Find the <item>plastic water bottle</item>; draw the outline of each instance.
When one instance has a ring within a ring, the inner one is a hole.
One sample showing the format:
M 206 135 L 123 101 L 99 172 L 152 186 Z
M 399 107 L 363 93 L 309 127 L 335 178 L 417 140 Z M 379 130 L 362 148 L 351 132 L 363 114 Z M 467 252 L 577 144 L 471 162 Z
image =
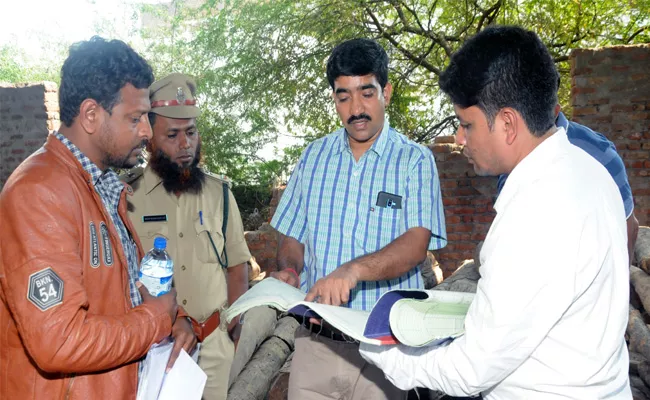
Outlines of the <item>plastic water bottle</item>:
M 147 252 L 142 261 L 139 273 L 139 280 L 148 290 L 151 295 L 156 297 L 164 294 L 170 291 L 172 283 L 173 271 L 173 262 L 166 250 L 167 240 L 161 236 L 154 239 L 154 248 Z

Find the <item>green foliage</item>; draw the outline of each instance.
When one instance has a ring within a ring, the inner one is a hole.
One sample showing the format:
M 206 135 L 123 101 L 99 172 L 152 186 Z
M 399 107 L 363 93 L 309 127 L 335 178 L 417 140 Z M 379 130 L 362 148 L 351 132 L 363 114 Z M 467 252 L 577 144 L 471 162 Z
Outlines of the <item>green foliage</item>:
M 197 78 L 199 103 L 202 113 L 198 120 L 206 165 L 210 170 L 227 175 L 238 185 L 257 185 L 265 188 L 287 176 L 305 144 L 332 131 L 340 125 L 331 100 L 331 90 L 325 76 L 325 65 L 332 48 L 346 39 L 363 36 L 377 39 L 387 51 L 391 60 L 390 79 L 395 89 L 388 112 L 392 125 L 418 142 L 430 142 L 437 134 L 453 132 L 455 125 L 450 106 L 438 87 L 438 76 L 448 63 L 450 55 L 469 37 L 491 24 L 517 24 L 537 32 L 550 49 L 562 75 L 560 101 L 564 110 L 569 111 L 570 66 L 569 56 L 572 49 L 612 45 L 650 42 L 650 0 L 244 0 L 208 0 L 200 7 L 191 7 L 196 1 L 173 0 L 169 3 L 141 5 L 138 12 L 146 27 L 139 33 L 145 47 L 137 46 L 151 63 L 158 79 L 171 72 L 189 73 Z M 17 48 L 0 46 L 0 81 L 57 80 L 60 62 L 43 63 L 35 68 Z M 260 151 L 267 145 L 275 143 L 281 135 L 294 137 L 296 142 L 271 161 L 260 158 Z M 113 33 L 110 21 L 98 26 L 98 31 Z
M 28 57 L 24 51 L 13 45 L 6 44 L 0 47 L 0 82 L 16 83 L 20 83 L 44 81 L 52 81 L 58 84 L 59 80 L 59 74 L 58 67 L 53 63 L 38 63 Z
M 181 30 L 191 20 L 192 40 L 177 40 L 166 53 L 161 46 L 157 51 L 175 56 L 173 66 L 198 77 L 203 98 L 202 134 L 207 150 L 206 162 L 210 168 L 225 173 L 240 182 L 268 182 L 266 171 L 292 165 L 300 153 L 301 145 L 334 130 L 340 123 L 334 111 L 324 67 L 332 48 L 343 40 L 361 36 L 376 38 L 386 49 L 391 59 L 390 79 L 395 89 L 389 112 L 391 124 L 416 141 L 427 142 L 438 134 L 451 132 L 455 127 L 450 106 L 437 87 L 438 76 L 448 62 L 450 56 L 467 38 L 491 24 L 518 24 L 537 32 L 552 52 L 563 78 L 560 98 L 565 110 L 569 109 L 569 55 L 572 49 L 649 41 L 648 0 L 613 1 L 545 0 L 480 0 L 460 2 L 455 0 L 208 0 L 201 9 L 188 12 L 182 2 L 176 1 L 176 19 L 169 25 Z M 303 142 L 286 151 L 280 164 L 268 165 L 254 155 L 264 144 L 274 142 L 279 134 L 289 134 Z

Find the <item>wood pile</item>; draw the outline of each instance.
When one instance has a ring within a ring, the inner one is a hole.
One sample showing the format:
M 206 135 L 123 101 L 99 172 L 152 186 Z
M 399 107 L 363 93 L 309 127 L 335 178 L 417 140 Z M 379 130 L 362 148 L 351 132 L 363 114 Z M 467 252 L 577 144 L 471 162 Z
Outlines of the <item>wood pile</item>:
M 630 281 L 631 285 L 630 296 L 630 311 L 626 335 L 630 357 L 630 381 L 634 400 L 650 400 L 650 330 L 649 326 L 650 320 L 650 227 L 640 227 L 634 251 L 633 263 L 630 267 Z
M 283 366 L 294 350 L 294 338 L 295 332 L 299 325 L 295 318 L 287 316 L 277 319 L 277 312 L 267 307 L 258 307 L 248 311 L 244 316 L 245 321 L 242 327 L 242 332 L 231 371 L 227 400 L 262 400 L 266 399 L 272 385 L 276 380 Z
M 246 313 L 243 330 L 231 372 L 228 400 L 285 400 L 288 380 L 288 369 L 294 344 L 294 334 L 299 324 L 293 317 L 283 316 L 276 311 L 265 307 L 259 307 Z M 630 303 L 629 320 L 625 338 L 628 344 L 630 359 L 629 375 L 634 400 L 650 400 L 650 227 L 640 227 L 633 258 L 633 263 L 630 267 Z M 465 260 L 451 276 L 435 286 L 432 290 L 444 290 L 466 292 L 476 292 L 480 271 L 479 261 L 477 256 L 474 260 Z M 422 266 L 432 283 L 437 283 L 436 260 L 428 257 L 426 266 Z M 449 398 L 439 392 L 429 392 L 428 400 L 435 400 Z M 251 272 L 256 273 L 254 265 Z M 262 277 L 256 276 L 255 282 Z

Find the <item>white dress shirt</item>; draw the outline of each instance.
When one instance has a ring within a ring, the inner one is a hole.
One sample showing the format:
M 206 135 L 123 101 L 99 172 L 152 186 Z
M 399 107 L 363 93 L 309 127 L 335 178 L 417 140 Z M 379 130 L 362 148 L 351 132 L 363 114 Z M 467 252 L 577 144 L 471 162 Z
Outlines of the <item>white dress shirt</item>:
M 385 347 L 361 345 L 363 357 L 380 367 L 398 388 L 429 387 L 455 396 L 482 395 L 487 399 L 631 399 L 628 372 L 628 353 L 624 337 L 628 317 L 629 277 L 625 212 L 617 187 L 603 166 L 581 149 L 570 144 L 563 129 L 559 129 L 522 160 L 512 172 L 495 205 L 497 214 L 481 250 L 481 273 L 476 296 L 465 319 L 466 333 L 447 346 L 436 348 Z

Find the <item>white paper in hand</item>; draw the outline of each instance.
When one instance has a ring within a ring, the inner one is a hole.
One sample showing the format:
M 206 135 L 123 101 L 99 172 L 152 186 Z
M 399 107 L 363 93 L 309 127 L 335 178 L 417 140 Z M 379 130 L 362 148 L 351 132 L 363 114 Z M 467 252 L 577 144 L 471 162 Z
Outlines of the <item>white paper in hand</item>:
M 175 400 L 179 399 L 188 400 L 200 400 L 208 377 L 205 373 L 187 353 L 184 349 L 182 349 L 172 368 L 167 374 L 164 380 L 162 388 L 159 395 L 158 400 Z
M 159 392 L 165 378 L 165 370 L 173 348 L 173 342 L 163 342 L 163 343 L 152 346 L 147 354 L 146 358 L 142 361 L 143 365 L 142 373 L 140 379 L 137 396 L 137 400 L 157 400 Z

